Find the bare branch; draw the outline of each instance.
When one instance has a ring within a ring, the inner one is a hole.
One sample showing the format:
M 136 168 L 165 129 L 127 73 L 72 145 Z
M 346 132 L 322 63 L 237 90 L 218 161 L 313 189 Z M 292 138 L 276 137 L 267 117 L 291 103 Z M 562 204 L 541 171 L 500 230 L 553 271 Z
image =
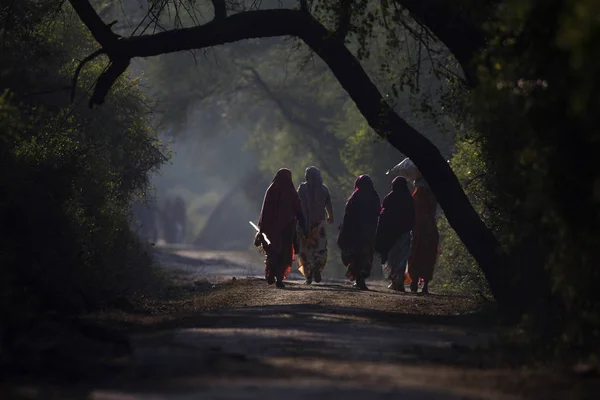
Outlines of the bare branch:
M 101 74 L 96 84 L 94 92 L 89 101 L 89 106 L 91 109 L 95 105 L 100 105 L 104 103 L 106 96 L 116 81 L 127 69 L 130 63 L 130 58 L 118 58 L 113 60 L 104 73 Z
M 226 18 L 227 16 L 227 11 L 226 4 L 225 0 L 211 0 L 213 5 L 214 11 L 214 19 L 217 20 L 221 20 Z
M 116 34 L 111 31 L 110 27 L 105 24 L 96 12 L 88 0 L 68 0 L 82 21 L 88 28 L 94 38 L 102 47 L 106 48 L 112 45 L 117 41 L 118 37 Z
M 255 69 L 251 67 L 243 67 L 243 70 L 250 72 L 253 76 L 254 80 L 271 101 L 276 104 L 284 118 L 290 123 L 303 129 L 308 135 L 324 144 L 330 145 L 335 148 L 339 148 L 343 145 L 343 141 L 332 135 L 325 135 L 323 129 L 310 122 L 303 118 L 299 118 L 286 104 L 282 97 L 273 91 L 269 85 Z M 303 107 L 297 102 L 295 102 L 296 106 Z
M 276 104 L 285 120 L 286 120 L 291 124 L 300 127 L 310 137 L 318 142 L 322 142 L 325 139 L 332 139 L 322 137 L 325 133 L 307 121 L 301 118 L 297 118 L 292 111 L 289 110 L 281 99 L 275 94 L 257 71 L 251 67 L 243 67 L 243 70 L 252 74 L 254 80 L 271 101 Z M 334 172 L 329 162 L 322 157 L 319 150 L 309 141 L 303 141 L 304 145 L 307 146 L 327 174 L 332 177 L 338 176 Z M 337 147 L 341 145 L 338 140 Z M 338 139 L 334 137 L 333 139 Z
M 72 79 L 71 94 L 71 103 L 73 103 L 75 97 L 77 85 L 78 78 L 81 71 L 84 66 L 89 62 L 90 62 L 99 56 L 105 53 L 104 49 L 100 49 L 89 55 L 81 61 L 75 71 Z
M 470 85 L 474 86 L 477 82 L 476 72 L 472 62 L 476 54 L 485 44 L 486 36 L 482 28 L 474 24 L 464 16 L 460 14 L 461 10 L 457 8 L 455 0 L 393 0 L 395 5 L 399 5 L 410 13 L 413 19 L 419 24 L 423 26 L 445 44 L 460 64 Z M 502 0 L 487 0 L 490 6 Z
M 253 76 L 254 80 L 260 87 L 270 100 L 272 100 L 277 106 L 286 120 L 291 123 L 299 126 L 310 132 L 311 137 L 318 139 L 321 132 L 322 131 L 304 119 L 298 118 L 289 110 L 281 99 L 273 92 L 269 86 L 255 69 L 251 67 L 245 67 L 244 70 L 250 72 Z

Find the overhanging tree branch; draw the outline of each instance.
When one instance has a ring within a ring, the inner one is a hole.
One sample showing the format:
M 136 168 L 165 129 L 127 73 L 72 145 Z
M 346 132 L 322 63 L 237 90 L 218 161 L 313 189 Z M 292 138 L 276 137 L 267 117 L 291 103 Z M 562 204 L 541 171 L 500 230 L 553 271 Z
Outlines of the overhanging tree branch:
M 79 66 L 73 79 L 72 99 L 76 86 L 76 80 L 83 65 L 99 55 L 104 53 L 108 55 L 110 63 L 106 70 L 99 76 L 89 103 L 90 109 L 96 104 L 102 104 L 106 96 L 116 81 L 126 70 L 129 65 L 131 57 L 124 53 L 119 51 L 119 42 L 120 36 L 111 31 L 110 26 L 104 23 L 88 0 L 69 0 L 71 5 L 83 23 L 87 26 L 95 40 L 100 44 L 102 48 L 86 58 Z
M 505 262 L 504 254 L 492 232 L 487 228 L 473 208 L 451 168 L 435 146 L 400 117 L 385 101 L 358 61 L 344 44 L 308 13 L 300 10 L 277 9 L 243 12 L 197 27 L 180 29 L 149 35 L 120 39 L 112 50 L 106 49 L 109 56 L 116 54 L 127 60 L 134 57 L 147 57 L 186 50 L 203 48 L 252 38 L 282 36 L 296 36 L 303 40 L 328 66 L 338 81 L 347 92 L 374 131 L 415 162 L 436 196 L 440 205 L 445 212 L 448 221 L 482 268 L 494 295 L 502 306 L 521 311 L 521 299 L 511 291 L 509 266 Z M 127 66 L 121 64 L 106 73 L 104 79 L 98 82 L 91 104 L 100 104 L 113 83 Z M 91 29 L 101 29 L 94 25 L 87 26 Z
M 457 0 L 392 0 L 394 5 L 399 6 L 408 11 L 412 18 L 432 32 L 449 49 L 461 66 L 468 82 L 472 86 L 477 85 L 477 78 L 473 60 L 476 55 L 485 45 L 487 38 L 481 24 L 469 19 L 457 4 Z M 480 0 L 483 5 L 477 7 L 488 7 L 491 16 L 496 6 L 504 0 Z
M 227 11 L 226 4 L 225 0 L 211 0 L 214 10 L 214 19 L 217 20 L 221 20 L 227 17 Z
M 130 63 L 130 59 L 125 57 L 120 57 L 112 60 L 105 72 L 100 75 L 96 84 L 95 89 L 89 101 L 90 106 L 94 104 L 102 104 L 110 89 L 116 81 L 127 69 Z
M 69 0 L 70 4 L 76 12 L 83 23 L 87 26 L 95 40 L 104 48 L 111 47 L 117 41 L 118 37 L 102 20 L 88 0 Z
M 104 49 L 100 49 L 89 55 L 80 62 L 76 69 L 72 80 L 71 93 L 71 102 L 73 102 L 75 97 L 77 85 L 78 78 L 81 71 L 84 66 L 89 62 L 90 62 L 99 56 L 105 53 Z

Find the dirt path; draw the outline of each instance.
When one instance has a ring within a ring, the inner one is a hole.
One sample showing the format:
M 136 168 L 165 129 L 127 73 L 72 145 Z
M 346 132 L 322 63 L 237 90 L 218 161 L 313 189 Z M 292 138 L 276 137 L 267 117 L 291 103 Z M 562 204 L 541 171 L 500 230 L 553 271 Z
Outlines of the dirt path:
M 549 399 L 574 398 L 570 381 L 541 372 L 497 367 L 499 354 L 492 346 L 499 330 L 469 313 L 478 307 L 476 299 L 436 295 L 426 296 L 394 293 L 386 289 L 383 282 L 370 282 L 371 291 L 358 292 L 342 280 L 307 286 L 297 279 L 290 279 L 285 290 L 276 289 L 255 276 L 262 268 L 243 254 L 221 254 L 181 250 L 174 254 L 161 256 L 164 264 L 178 271 L 181 285 L 196 288 L 197 294 L 182 301 L 166 302 L 160 315 L 137 316 L 135 333 L 131 335 L 132 353 L 123 363 L 121 373 L 91 384 L 45 389 L 48 398 L 131 399 L 280 399 L 396 399 Z M 41 398 L 39 388 L 23 387 L 21 393 L 27 398 Z

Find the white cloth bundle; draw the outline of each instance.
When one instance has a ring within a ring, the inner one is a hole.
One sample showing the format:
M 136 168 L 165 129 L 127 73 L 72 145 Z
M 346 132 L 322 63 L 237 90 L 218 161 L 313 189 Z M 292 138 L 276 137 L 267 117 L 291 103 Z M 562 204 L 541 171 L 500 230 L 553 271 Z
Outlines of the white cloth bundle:
M 409 158 L 405 158 L 404 160 L 385 173 L 390 174 L 397 176 L 401 176 L 410 181 L 415 181 L 421 177 L 421 173 L 417 167 Z

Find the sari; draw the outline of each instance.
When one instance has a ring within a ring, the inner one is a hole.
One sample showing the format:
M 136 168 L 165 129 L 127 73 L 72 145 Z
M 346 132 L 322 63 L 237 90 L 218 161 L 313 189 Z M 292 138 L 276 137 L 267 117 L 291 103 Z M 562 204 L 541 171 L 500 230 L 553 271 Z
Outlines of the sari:
M 346 276 L 352 281 L 360 279 L 364 285 L 364 280 L 370 276 L 373 260 L 377 225 L 380 212 L 380 200 L 369 175 L 362 175 L 357 178 L 354 191 L 346 204 L 344 216 L 337 243 L 342 252 L 342 261 L 347 269 Z
M 376 250 L 382 257 L 383 270 L 385 277 L 393 283 L 399 288 L 404 285 L 405 273 L 410 250 L 411 236 L 410 230 L 413 228 L 415 220 L 415 213 L 413 201 L 407 185 L 406 179 L 397 176 L 392 182 L 392 191 L 384 198 L 378 224 L 376 238 Z
M 415 213 L 415 224 L 412 233 L 412 240 L 408 263 L 408 271 L 414 287 L 421 277 L 426 285 L 433 277 L 433 273 L 438 254 L 439 234 L 435 217 L 436 217 L 437 202 L 433 193 L 422 179 L 415 182 L 415 188 L 412 196 L 414 201 Z
M 304 224 L 300 199 L 293 185 L 291 171 L 287 169 L 280 169 L 275 176 L 265 194 L 258 225 L 261 233 L 265 233 L 271 244 L 261 243 L 266 254 L 265 261 L 265 276 L 269 284 L 285 280 L 291 271 L 291 265 L 294 258 L 294 251 L 293 240 L 297 221 Z
M 321 274 L 324 269 L 327 262 L 328 255 L 327 248 L 327 238 L 325 228 L 325 223 L 326 213 L 332 220 L 333 216 L 333 208 L 329 189 L 324 185 L 320 171 L 314 167 L 308 167 L 305 172 L 306 181 L 299 186 L 298 191 L 301 202 L 303 214 L 307 223 L 308 234 L 305 238 L 303 235 L 298 235 L 298 245 L 299 249 L 298 260 L 299 271 L 304 275 L 308 283 L 314 278 L 318 283 L 321 279 Z

